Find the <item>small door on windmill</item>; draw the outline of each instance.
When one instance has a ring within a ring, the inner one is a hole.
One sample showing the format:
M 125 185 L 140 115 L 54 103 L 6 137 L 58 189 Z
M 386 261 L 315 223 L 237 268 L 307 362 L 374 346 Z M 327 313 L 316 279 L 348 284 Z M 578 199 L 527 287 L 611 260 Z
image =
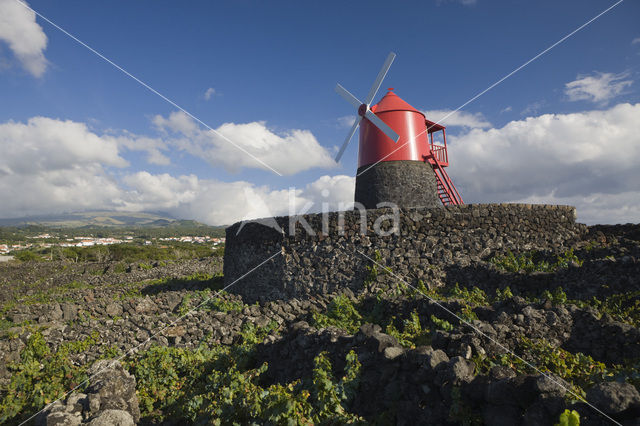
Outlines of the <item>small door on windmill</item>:
M 396 144 L 370 121 L 363 119 L 360 128 L 358 164 L 358 168 L 381 161 L 425 161 L 429 155 L 430 151 L 424 114 L 417 110 L 394 93 L 390 88 L 386 95 L 375 105 L 371 109 L 375 114 L 395 131 L 400 137 Z

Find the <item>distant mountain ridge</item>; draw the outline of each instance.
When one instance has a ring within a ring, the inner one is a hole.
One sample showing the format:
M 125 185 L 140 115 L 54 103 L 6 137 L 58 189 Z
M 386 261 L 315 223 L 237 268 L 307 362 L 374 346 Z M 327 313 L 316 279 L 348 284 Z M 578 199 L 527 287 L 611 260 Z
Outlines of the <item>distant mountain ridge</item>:
M 88 211 L 51 215 L 33 216 L 18 218 L 14 218 L 0 219 L 0 226 L 10 226 L 17 227 L 31 225 L 39 225 L 48 227 L 65 228 L 98 227 L 128 227 L 132 226 L 153 227 L 161 227 L 187 225 L 204 225 L 196 221 L 176 219 L 167 214 L 160 212 L 134 212 L 112 211 Z

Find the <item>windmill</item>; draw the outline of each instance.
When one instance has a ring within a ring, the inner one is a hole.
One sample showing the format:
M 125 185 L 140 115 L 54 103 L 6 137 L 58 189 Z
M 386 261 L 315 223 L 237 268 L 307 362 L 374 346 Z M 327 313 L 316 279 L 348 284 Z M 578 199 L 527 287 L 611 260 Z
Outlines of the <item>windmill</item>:
M 338 83 L 335 91 L 357 109 L 357 117 L 336 157 L 336 162 L 339 161 L 357 129 L 360 129 L 355 201 L 369 208 L 377 208 L 380 203 L 389 202 L 401 207 L 431 207 L 464 204 L 462 198 L 445 170 L 449 164 L 446 143 L 445 127 L 429 120 L 420 112 L 396 95 L 391 87 L 378 104 L 370 106 L 380 87 L 396 55 L 392 52 L 388 56 L 364 101 L 359 100 Z M 442 142 L 434 138 L 434 134 L 439 137 L 441 132 Z

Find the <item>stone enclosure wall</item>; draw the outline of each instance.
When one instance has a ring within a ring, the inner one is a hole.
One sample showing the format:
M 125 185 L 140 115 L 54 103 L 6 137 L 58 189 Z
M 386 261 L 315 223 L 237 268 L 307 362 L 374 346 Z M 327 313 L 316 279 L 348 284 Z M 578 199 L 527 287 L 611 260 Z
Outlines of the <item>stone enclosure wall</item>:
M 412 284 L 423 278 L 431 265 L 464 265 L 508 251 L 544 250 L 561 251 L 586 232 L 586 226 L 575 222 L 575 208 L 570 206 L 517 204 L 471 204 L 460 206 L 400 209 L 398 222 L 394 221 L 392 209 L 366 210 L 366 219 L 362 219 L 363 211 L 351 211 L 272 218 L 261 222 L 237 223 L 227 228 L 224 267 L 225 286 L 231 285 L 227 291 L 241 295 L 248 302 L 307 297 L 336 291 L 347 288 L 359 292 L 373 262 L 369 259 L 380 255 L 381 263 Z

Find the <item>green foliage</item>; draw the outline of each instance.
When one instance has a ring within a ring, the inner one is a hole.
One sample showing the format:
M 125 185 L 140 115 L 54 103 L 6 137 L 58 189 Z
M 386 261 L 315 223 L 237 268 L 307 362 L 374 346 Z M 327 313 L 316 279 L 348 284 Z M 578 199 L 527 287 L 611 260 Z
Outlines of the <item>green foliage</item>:
M 465 322 L 470 323 L 474 321 L 474 320 L 478 320 L 478 316 L 477 315 L 473 309 L 473 307 L 467 304 L 463 304 L 463 305 L 457 315 L 461 319 Z
M 410 288 L 407 284 L 402 281 L 398 281 L 390 289 L 385 292 L 388 297 L 395 298 L 404 296 L 408 296 L 410 295 L 414 297 L 416 293 L 414 289 Z
M 474 363 L 475 367 L 475 375 L 488 375 L 492 367 L 498 364 L 495 357 L 490 358 L 484 355 L 473 355 L 470 360 Z
M 575 410 L 564 409 L 566 410 L 560 414 L 558 422 L 554 426 L 580 426 L 580 417 L 578 412 Z
M 100 359 L 115 359 L 121 356 L 122 355 L 122 351 L 118 346 L 114 345 L 110 345 L 105 348 L 103 353 L 100 357 Z
M 359 374 L 360 376 L 361 365 L 355 352 L 352 350 L 345 356 L 346 364 L 344 370 L 345 374 L 341 380 L 338 387 L 339 389 L 339 393 L 342 397 L 343 401 L 352 401 L 359 387 Z
M 561 305 L 567 303 L 567 296 L 562 287 L 557 287 L 552 293 L 546 289 L 543 293 L 543 298 L 551 301 L 555 305 Z
M 474 286 L 471 290 L 465 287 L 461 288 L 457 282 L 449 292 L 449 297 L 460 299 L 465 303 L 474 305 L 479 306 L 486 306 L 490 304 L 490 303 L 485 292 L 477 287 Z
M 470 322 L 479 319 L 473 310 L 474 306 L 488 306 L 490 302 L 485 292 L 477 287 L 474 286 L 471 290 L 465 287 L 461 288 L 457 282 L 453 288 L 449 290 L 448 298 L 452 298 L 460 301 L 462 305 L 459 313 L 458 311 L 458 316 L 466 322 Z
M 508 286 L 503 290 L 502 291 L 498 288 L 497 287 L 495 294 L 495 298 L 493 298 L 497 301 L 502 301 L 510 299 L 514 296 L 509 286 Z
M 461 287 L 457 282 L 453 287 L 448 287 L 434 290 L 422 289 L 419 293 L 423 294 L 433 300 L 446 301 L 457 301 L 461 306 L 460 310 L 456 315 L 467 322 L 479 319 L 474 311 L 477 306 L 488 306 L 492 302 L 483 290 L 475 286 L 470 289 L 465 287 Z
M 311 391 L 303 388 L 299 382 L 272 385 L 266 388 L 259 385 L 260 377 L 267 369 L 267 365 L 263 364 L 257 368 L 248 368 L 250 346 L 243 345 L 238 347 L 209 346 L 203 345 L 194 350 L 178 348 L 154 347 L 144 352 L 138 360 L 128 362 L 128 368 L 136 375 L 138 386 L 137 391 L 143 417 L 149 420 L 215 424 L 280 424 L 303 425 L 322 423 L 345 424 L 358 420 L 346 408 L 357 390 L 360 365 L 354 352 L 348 353 L 344 377 L 338 381 L 333 380 L 329 359 L 323 354 L 316 357 Z
M 402 331 L 398 330 L 394 324 L 396 317 L 392 317 L 390 322 L 385 329 L 386 333 L 396 338 L 401 345 L 408 348 L 414 348 L 417 346 L 426 345 L 430 344 L 430 329 L 422 329 L 419 316 L 416 310 L 411 312 L 410 316 L 402 321 Z
M 208 307 L 213 310 L 221 312 L 239 312 L 243 310 L 244 304 L 240 301 L 227 300 L 227 299 L 220 297 L 216 297 L 208 302 Z
M 223 283 L 222 275 L 214 275 L 203 273 L 197 273 L 189 276 L 178 278 L 165 278 L 126 284 L 123 292 L 118 295 L 118 299 L 123 300 L 135 297 L 142 297 L 142 288 L 149 287 L 163 287 L 169 289 L 175 288 L 194 287 L 198 288 L 197 293 L 201 293 L 207 291 L 216 290 L 222 287 Z M 187 313 L 186 305 L 181 307 L 183 313 Z M 187 302 L 193 298 L 193 294 L 188 294 Z
M 94 286 L 82 281 L 77 281 L 75 280 L 71 282 L 66 284 L 59 287 L 60 291 L 64 291 L 78 289 L 82 289 L 93 288 Z
M 454 326 L 449 322 L 445 320 L 439 318 L 431 314 L 430 318 L 433 324 L 438 328 L 445 331 L 449 332 L 453 330 Z
M 427 296 L 430 296 L 428 295 L 432 292 L 429 289 L 422 280 L 418 280 L 416 287 L 416 291 L 420 294 Z
M 355 395 L 359 384 L 359 372 L 361 366 L 354 351 L 350 351 L 346 358 L 347 362 L 344 370 L 345 374 L 340 381 L 336 382 L 333 377 L 331 370 L 331 364 L 328 358 L 328 354 L 325 351 L 317 355 L 314 360 L 312 395 L 314 404 L 316 411 L 314 418 L 314 423 L 330 419 L 335 422 L 344 423 L 352 423 L 360 419 L 356 416 L 349 413 L 346 408 Z
M 141 288 L 136 286 L 131 286 L 130 288 L 126 288 L 123 292 L 118 295 L 117 298 L 119 300 L 125 300 L 133 298 L 142 297 Z
M 566 268 L 572 263 L 582 266 L 583 262 L 574 253 L 573 249 L 570 249 L 557 257 L 556 262 L 552 264 L 542 259 L 536 260 L 539 256 L 536 251 L 521 254 L 517 256 L 510 251 L 504 256 L 496 256 L 490 259 L 490 263 L 494 264 L 497 268 L 507 272 L 517 272 L 522 271 L 526 273 L 539 272 L 553 272 L 562 268 Z
M 142 269 L 151 269 L 153 261 L 171 261 L 183 259 L 201 258 L 222 255 L 223 248 L 213 248 L 207 244 L 197 244 L 174 242 L 168 242 L 162 246 L 155 244 L 147 245 L 132 242 L 104 246 L 100 245 L 87 247 L 58 247 L 53 252 L 55 260 L 64 260 L 76 262 L 112 262 L 135 263 Z
M 16 300 L 22 305 L 44 304 L 46 303 L 71 301 L 72 299 L 69 295 L 69 291 L 73 290 L 94 288 L 94 286 L 82 281 L 72 281 L 72 282 L 44 290 L 39 290 Z M 4 304 L 1 311 L 6 312 L 15 304 L 10 302 Z
M 171 288 L 174 287 L 195 287 L 201 291 L 208 289 L 209 290 L 220 290 L 223 286 L 223 276 L 219 274 L 214 275 L 206 273 L 196 273 L 192 275 L 179 278 L 170 278 L 144 282 L 141 284 L 156 284 Z
M 378 250 L 375 250 L 374 255 L 374 259 L 371 264 L 366 266 L 367 274 L 364 280 L 364 286 L 369 287 L 377 281 L 378 276 L 380 272 L 379 269 L 380 265 L 385 264 L 381 254 Z M 383 266 L 382 271 L 383 275 L 391 271 L 389 268 Z
M 417 285 L 410 287 L 406 284 L 402 282 L 397 283 L 393 296 L 404 296 L 412 298 L 420 298 L 425 297 L 432 300 L 444 300 L 448 297 L 443 294 L 437 289 L 429 289 L 422 280 L 418 280 Z
M 242 345 L 255 345 L 262 342 L 269 333 L 273 331 L 278 329 L 278 323 L 272 319 L 265 327 L 260 327 L 251 322 L 245 322 L 242 327 L 240 333 L 239 333 L 242 340 Z
M 330 326 L 334 326 L 345 330 L 352 334 L 357 332 L 362 323 L 362 316 L 358 311 L 352 300 L 345 295 L 337 295 L 327 307 L 326 313 L 312 312 L 312 324 L 317 328 L 322 328 Z
M 166 260 L 173 260 L 205 257 L 214 255 L 214 250 L 207 245 L 193 244 L 173 244 L 161 247 L 154 245 L 117 244 L 108 246 L 108 258 L 113 261 L 123 261 L 129 263 L 141 261 Z M 87 255 L 92 254 L 89 251 Z
M 189 311 L 191 308 L 191 300 L 193 297 L 192 293 L 186 293 L 183 297 L 180 304 L 177 309 L 177 312 L 180 317 L 186 315 Z
M 10 320 L 5 317 L 0 317 L 0 337 L 6 337 L 10 339 L 17 337 L 15 332 L 8 330 L 19 325 Z
M 127 265 L 123 263 L 117 263 L 113 268 L 113 272 L 116 273 L 125 273 L 127 269 Z
M 28 250 L 24 250 L 14 254 L 14 258 L 17 260 L 24 262 L 33 261 L 39 261 L 43 260 L 41 256 L 38 255 L 32 251 Z
M 629 324 L 635 327 L 640 327 L 640 291 L 634 291 L 632 292 L 615 294 L 608 297 L 604 300 L 600 300 L 594 297 L 590 301 L 573 300 L 569 301 L 581 307 L 590 306 L 596 309 L 602 315 L 606 314 L 611 316 L 615 320 Z
M 57 399 L 84 381 L 87 376 L 84 368 L 76 366 L 69 358 L 70 354 L 82 353 L 99 341 L 99 333 L 95 332 L 83 340 L 63 344 L 53 353 L 48 346 L 40 332 L 34 332 L 29 338 L 21 353 L 19 362 L 9 364 L 8 368 L 12 373 L 10 381 L 4 390 L 0 404 L 0 423 L 21 421 L 47 404 Z
M 582 266 L 584 261 L 578 258 L 574 253 L 573 247 L 561 255 L 557 257 L 557 261 L 555 265 L 555 269 L 562 268 L 566 268 L 572 263 L 576 264 L 579 268 Z
M 620 366 L 607 367 L 604 363 L 595 360 L 590 356 L 580 353 L 574 354 L 563 349 L 553 347 L 548 341 L 541 339 L 536 341 L 522 337 L 519 348 L 526 360 L 544 373 L 550 373 L 560 378 L 569 384 L 574 395 L 567 395 L 570 399 L 581 400 L 576 395 L 582 398 L 586 395 L 585 390 L 597 383 L 607 381 L 626 376 L 624 368 Z M 520 359 L 510 353 L 483 361 L 486 369 L 497 364 L 509 366 L 519 374 L 540 374 L 537 370 L 533 369 Z
M 496 256 L 491 259 L 490 262 L 500 269 L 509 272 L 517 272 L 522 271 L 529 273 L 536 271 L 546 272 L 550 271 L 550 266 L 547 261 L 534 262 L 533 258 L 536 252 L 526 253 L 516 256 L 509 250 L 505 256 Z
M 586 252 L 589 252 L 597 248 L 602 246 L 600 242 L 596 240 L 589 240 L 585 246 L 584 248 Z

